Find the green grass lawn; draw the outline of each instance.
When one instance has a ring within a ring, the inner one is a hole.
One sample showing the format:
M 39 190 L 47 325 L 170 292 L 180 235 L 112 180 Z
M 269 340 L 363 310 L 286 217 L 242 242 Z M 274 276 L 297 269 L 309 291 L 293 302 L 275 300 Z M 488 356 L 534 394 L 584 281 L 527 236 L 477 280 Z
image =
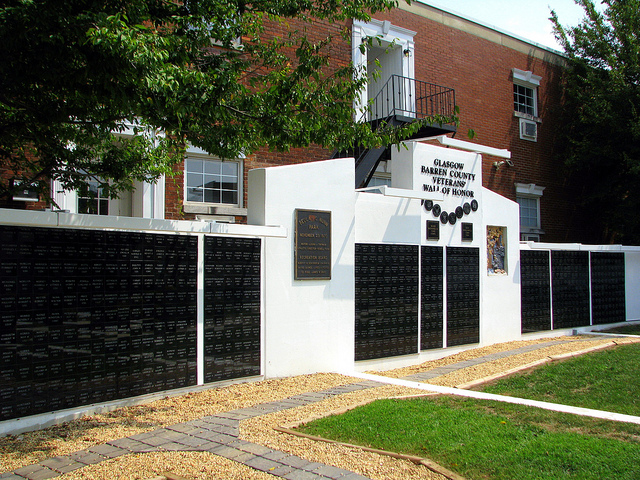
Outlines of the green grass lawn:
M 324 418 L 300 427 L 303 432 L 345 442 L 429 458 L 469 479 L 513 480 L 544 479 L 640 479 L 640 425 L 600 420 L 521 406 L 455 397 L 442 396 L 407 400 L 380 400 L 338 416 Z M 628 345 L 540 367 L 534 371 L 497 382 L 487 389 L 517 396 L 534 390 L 541 400 L 558 402 L 568 398 L 575 405 L 637 415 L 640 395 L 640 345 Z
M 563 361 L 551 363 L 539 368 L 503 379 L 479 389 L 485 392 L 531 399 L 640 416 L 640 344 L 631 344 L 579 356 Z

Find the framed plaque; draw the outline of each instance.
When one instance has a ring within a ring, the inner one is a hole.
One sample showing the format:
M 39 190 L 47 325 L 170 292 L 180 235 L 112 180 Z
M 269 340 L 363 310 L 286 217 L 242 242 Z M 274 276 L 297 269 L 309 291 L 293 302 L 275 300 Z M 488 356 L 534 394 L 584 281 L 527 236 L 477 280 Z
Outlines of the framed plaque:
M 471 223 L 462 223 L 462 233 L 461 233 L 463 242 L 464 241 L 473 241 L 473 224 Z
M 432 221 L 428 220 L 427 223 L 427 240 L 439 240 L 439 225 L 440 225 L 438 221 Z
M 295 280 L 331 280 L 331 211 L 323 211 L 296 209 L 295 214 L 294 276 Z

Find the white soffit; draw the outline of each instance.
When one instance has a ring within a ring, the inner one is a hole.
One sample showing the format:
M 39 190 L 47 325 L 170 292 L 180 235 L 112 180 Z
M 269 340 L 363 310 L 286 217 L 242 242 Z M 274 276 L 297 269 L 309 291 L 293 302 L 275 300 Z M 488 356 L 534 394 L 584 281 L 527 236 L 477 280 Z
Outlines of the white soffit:
M 478 144 L 455 139 L 443 135 L 435 138 L 443 145 L 478 153 L 490 155 L 502 158 L 511 159 L 511 152 L 505 149 L 499 149 Z

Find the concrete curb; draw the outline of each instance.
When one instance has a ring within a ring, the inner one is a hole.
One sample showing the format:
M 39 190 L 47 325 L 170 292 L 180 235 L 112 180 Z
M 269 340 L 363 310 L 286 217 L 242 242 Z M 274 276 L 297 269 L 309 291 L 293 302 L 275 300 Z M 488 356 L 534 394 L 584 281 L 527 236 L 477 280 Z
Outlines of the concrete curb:
M 596 346 L 578 351 L 550 356 L 544 358 L 524 365 L 519 366 L 497 374 L 491 375 L 455 386 L 455 388 L 463 389 L 467 389 L 498 379 L 529 369 L 554 361 L 573 357 L 617 345 L 614 341 L 610 343 Z
M 491 375 L 455 386 L 455 388 L 462 389 L 469 389 L 482 384 L 512 375 L 516 373 L 542 365 L 551 362 L 579 356 L 585 354 L 624 344 L 636 343 L 640 343 L 640 336 L 636 339 L 632 339 L 617 342 L 612 340 L 611 342 L 587 348 L 582 350 L 549 356 L 531 363 L 519 366 L 497 374 Z
M 331 444 L 343 446 L 349 448 L 356 448 L 368 452 L 391 457 L 396 459 L 409 461 L 415 464 L 424 466 L 430 470 L 445 477 L 450 480 L 465 480 L 465 478 L 428 459 L 420 457 L 393 452 L 336 441 L 316 436 L 306 434 L 289 428 L 279 427 L 273 427 L 276 431 L 287 434 L 309 439 L 310 440 L 323 442 Z M 363 405 L 371 402 L 364 402 Z M 307 422 L 300 422 L 299 425 Z

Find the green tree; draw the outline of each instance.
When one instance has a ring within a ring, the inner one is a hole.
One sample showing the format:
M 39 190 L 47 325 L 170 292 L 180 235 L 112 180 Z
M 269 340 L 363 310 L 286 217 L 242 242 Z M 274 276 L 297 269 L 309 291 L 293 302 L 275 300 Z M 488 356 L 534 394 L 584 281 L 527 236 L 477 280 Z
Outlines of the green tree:
M 59 179 L 65 188 L 85 189 L 87 180 L 100 181 L 104 194 L 115 195 L 120 189 L 131 188 L 134 180 L 153 180 L 171 171 L 171 166 L 181 159 L 187 142 L 223 158 L 233 158 L 265 146 L 280 150 L 316 144 L 345 149 L 357 140 L 370 145 L 396 142 L 404 134 L 398 131 L 376 132 L 353 121 L 353 100 L 366 80 L 357 76 L 351 63 L 334 61 L 336 46 L 347 44 L 349 19 L 369 20 L 371 14 L 394 7 L 397 0 L 252 0 L 129 0 L 6 0 L 0 8 L 0 162 L 5 171 L 0 186 L 0 198 L 12 195 L 10 178 L 35 183 L 44 192 L 49 178 Z M 133 125 L 135 136 L 121 136 L 126 124 Z M 314 27 L 313 41 L 307 29 Z M 319 38 L 316 33 L 324 30 L 327 34 Z
M 584 11 L 584 19 L 577 27 L 564 28 L 555 12 L 550 15 L 557 38 L 563 47 L 568 59 L 568 66 L 564 78 L 563 129 L 561 135 L 564 147 L 561 154 L 572 180 L 580 186 L 582 206 L 601 228 L 590 241 L 610 243 L 640 244 L 640 119 L 640 0 L 603 0 L 604 11 L 599 12 L 592 0 L 574 0 Z

